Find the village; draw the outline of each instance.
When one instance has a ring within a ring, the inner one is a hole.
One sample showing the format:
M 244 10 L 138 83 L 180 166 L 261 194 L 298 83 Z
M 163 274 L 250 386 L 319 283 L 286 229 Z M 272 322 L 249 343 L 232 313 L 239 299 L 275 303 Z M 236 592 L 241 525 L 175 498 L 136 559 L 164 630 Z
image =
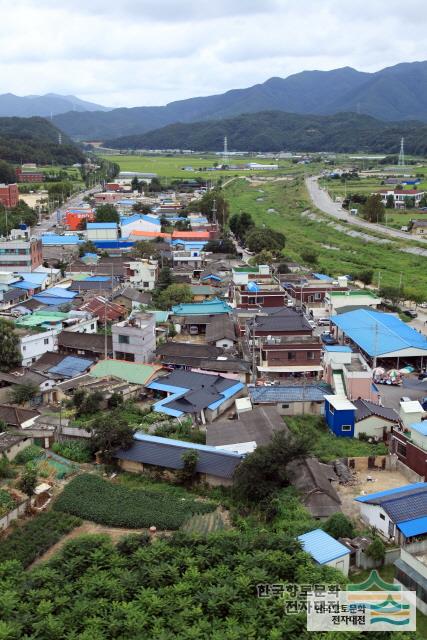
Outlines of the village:
M 0 241 L 0 333 L 4 345 L 0 376 L 1 467 L 0 487 L 0 527 L 7 542 L 14 521 L 54 508 L 89 521 L 132 529 L 123 513 L 115 520 L 109 516 L 108 492 L 121 477 L 146 476 L 167 485 L 180 479 L 193 491 L 202 485 L 208 497 L 219 488 L 232 488 L 240 471 L 256 450 L 276 445 L 279 438 L 311 437 L 311 450 L 286 462 L 287 477 L 305 511 L 309 527 L 295 536 L 317 564 L 334 567 L 347 577 L 384 565 L 401 585 L 417 590 L 417 608 L 427 615 L 427 342 L 424 322 L 412 311 L 404 321 L 378 291 L 344 274 L 332 277 L 290 260 L 271 260 L 268 250 L 250 251 L 230 222 L 220 190 L 210 188 L 204 180 L 186 179 L 173 188 L 164 188 L 155 174 L 124 171 L 102 187 L 82 195 L 33 228 L 21 224 Z M 136 518 L 136 528 L 156 532 L 177 527 L 160 504 L 158 515 L 151 507 Z M 230 525 L 220 504 L 209 514 L 194 508 L 192 517 L 220 528 Z M 95 515 L 84 500 L 105 500 Z M 16 185 L 8 185 L 8 198 L 17 197 Z

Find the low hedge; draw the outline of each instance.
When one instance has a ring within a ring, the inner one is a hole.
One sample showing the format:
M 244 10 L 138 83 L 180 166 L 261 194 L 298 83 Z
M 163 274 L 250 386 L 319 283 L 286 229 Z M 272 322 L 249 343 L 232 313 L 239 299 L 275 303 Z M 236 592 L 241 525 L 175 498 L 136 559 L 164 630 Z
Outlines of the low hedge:
M 121 485 L 112 483 L 98 476 L 87 474 L 83 474 L 73 479 L 65 488 L 54 504 L 54 509 L 78 516 L 104 525 L 129 528 L 146 528 L 154 525 L 160 529 L 177 529 L 188 519 L 196 513 L 206 513 L 215 509 L 217 505 L 207 502 L 200 502 L 190 498 L 181 498 L 165 493 L 143 489 L 131 489 Z

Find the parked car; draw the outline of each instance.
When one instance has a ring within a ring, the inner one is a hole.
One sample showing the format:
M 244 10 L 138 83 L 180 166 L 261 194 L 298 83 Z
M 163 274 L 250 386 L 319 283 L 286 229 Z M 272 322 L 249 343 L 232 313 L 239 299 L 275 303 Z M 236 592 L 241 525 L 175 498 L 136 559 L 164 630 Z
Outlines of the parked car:
M 318 325 L 321 326 L 329 326 L 330 322 L 330 319 L 326 317 L 320 317 L 318 320 Z
M 316 327 L 316 323 L 315 321 L 311 319 L 307 319 L 307 321 L 311 328 L 314 329 Z
M 418 375 L 418 379 L 421 380 L 427 379 L 427 370 L 422 370 Z
M 400 402 L 410 402 L 411 400 L 411 398 L 407 396 L 403 396 L 400 398 Z
M 326 345 L 333 345 L 337 344 L 337 339 L 336 341 L 335 337 L 328 333 L 325 333 L 320 336 L 321 337 L 321 341 Z
M 418 314 L 414 311 L 410 309 L 406 309 L 403 312 L 404 314 L 412 319 L 418 318 L 417 317 Z

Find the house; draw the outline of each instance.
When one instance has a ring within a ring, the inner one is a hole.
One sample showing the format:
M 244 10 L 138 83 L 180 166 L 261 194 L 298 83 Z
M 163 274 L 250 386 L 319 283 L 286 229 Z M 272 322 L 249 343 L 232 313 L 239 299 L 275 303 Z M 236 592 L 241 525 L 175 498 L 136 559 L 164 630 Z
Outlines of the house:
M 27 299 L 28 295 L 27 291 L 20 289 L 11 288 L 6 290 L 0 291 L 0 310 L 3 311 L 8 310 L 15 305 L 25 301 Z
M 190 286 L 191 293 L 193 297 L 193 302 L 202 302 L 209 299 L 217 293 L 215 288 L 207 284 L 195 284 Z
M 325 306 L 326 297 L 330 292 L 335 291 L 343 292 L 348 290 L 348 283 L 346 277 L 340 277 L 336 280 L 321 280 L 314 278 L 299 277 L 291 282 L 288 276 L 287 281 L 281 282 L 289 297 L 293 300 L 295 304 L 301 306 L 305 305 L 310 308 L 323 307 Z
M 16 455 L 25 449 L 33 443 L 33 438 L 24 436 L 26 435 L 10 433 L 12 432 L 4 432 L 0 434 L 0 457 L 3 458 L 3 456 L 7 458 L 7 460 L 12 461 L 15 459 Z
M 161 226 L 160 219 L 154 216 L 135 213 L 135 214 L 121 217 L 120 224 L 122 237 L 127 237 L 137 231 L 160 233 L 161 231 Z
M 212 316 L 211 321 L 206 326 L 206 342 L 222 349 L 232 349 L 237 344 L 238 340 L 236 333 L 236 330 L 233 318 L 229 315 L 221 314 Z
M 93 209 L 87 208 L 89 209 L 67 209 L 64 216 L 64 220 L 65 224 L 69 230 L 73 231 L 77 231 L 83 228 L 86 223 L 94 222 L 95 218 L 95 213 Z
M 350 561 L 350 550 L 344 545 L 338 541 L 321 529 L 317 529 L 298 536 L 298 540 L 302 546 L 304 551 L 310 554 L 317 564 L 329 566 L 340 571 L 348 577 Z
M 113 297 L 113 302 L 120 305 L 124 307 L 129 311 L 139 310 L 141 306 L 144 306 L 150 304 L 152 300 L 151 294 L 145 291 L 141 292 L 134 288 L 129 286 L 128 286 L 119 293 L 116 293 Z
M 81 355 L 96 360 L 104 358 L 106 353 L 108 358 L 113 355 L 112 337 L 108 335 L 79 333 L 68 331 L 62 331 L 57 337 L 58 352 L 64 354 Z
M 33 296 L 34 299 L 42 304 L 47 306 L 58 307 L 71 304 L 73 300 L 77 295 L 77 291 L 71 291 L 64 287 L 57 286 L 48 288 L 41 292 Z
M 207 425 L 206 430 L 206 443 L 207 445 L 230 451 L 235 451 L 239 453 L 250 453 L 258 446 L 263 446 L 269 444 L 273 436 L 276 431 L 287 430 L 285 423 L 275 408 L 266 406 L 268 407 L 257 407 L 250 410 L 239 413 L 238 419 L 233 420 L 225 419 L 221 419 Z
M 24 240 L 20 239 L 14 240 L 0 240 L 0 271 L 27 272 L 31 272 L 41 265 L 43 260 L 42 253 L 42 243 L 40 239 L 31 238 L 30 240 Z
M 199 367 L 204 360 L 217 358 L 224 352 L 221 348 L 214 346 L 203 344 L 198 344 L 169 341 L 158 346 L 156 350 L 157 359 L 164 365 L 171 367 L 184 368 L 189 369 L 195 367 Z
M 157 373 L 162 369 L 161 365 L 151 365 L 122 361 L 111 359 L 105 359 L 99 361 L 91 370 L 89 376 L 96 378 L 115 378 L 126 381 L 126 382 L 143 386 L 148 384 Z
M 95 242 L 99 240 L 118 240 L 118 230 L 117 223 L 113 222 L 107 222 L 99 223 L 93 222 L 95 223 L 87 223 L 86 230 L 86 236 L 88 241 Z
M 39 169 L 37 169 L 37 165 L 32 163 L 24 163 L 21 167 L 17 167 L 15 171 L 17 180 L 20 183 L 29 183 L 27 182 L 36 183 L 40 183 L 45 180 L 45 176 L 44 172 Z
M 148 389 L 166 394 L 162 399 L 153 404 L 153 410 L 175 417 L 180 417 L 187 414 L 203 424 L 210 422 L 234 404 L 235 399 L 241 396 L 245 385 L 234 379 L 228 379 L 220 375 L 179 370 L 175 370 L 166 376 L 162 376 L 147 385 Z
M 286 468 L 287 475 L 291 483 L 301 495 L 302 502 L 313 518 L 320 519 L 325 519 L 337 512 L 341 511 L 341 500 L 335 488 L 332 483 L 339 481 L 331 465 L 321 463 L 315 458 L 305 458 L 291 461 Z
M 404 546 L 413 541 L 427 535 L 427 483 L 419 482 L 391 489 L 357 497 L 355 501 L 359 504 L 361 518 L 367 526 L 374 527 L 386 540 L 394 540 L 397 544 Z
M 315 382 L 311 383 L 307 381 L 305 384 L 284 383 L 270 386 L 248 386 L 248 392 L 254 407 L 259 406 L 266 407 L 268 406 L 275 407 L 279 414 L 283 416 L 288 415 L 324 415 L 325 395 L 331 393 L 331 388 L 323 382 Z
M 200 303 L 184 303 L 176 305 L 172 307 L 172 314 L 175 316 L 187 316 L 207 315 L 226 314 L 231 313 L 232 309 L 227 303 L 217 298 Z
M 344 395 L 325 395 L 325 420 L 330 430 L 337 436 L 350 437 L 354 437 L 355 425 L 355 416 L 356 408 Z
M 330 291 L 326 292 L 324 300 L 329 316 L 335 315 L 341 310 L 347 307 L 368 307 L 376 310 L 383 300 L 368 289 L 359 289 L 345 291 Z
M 15 331 L 19 338 L 20 348 L 22 359 L 22 366 L 26 367 L 33 363 L 46 352 L 55 350 L 57 343 L 57 330 L 53 329 L 41 331 L 29 328 L 21 328 L 17 327 Z
M 4 404 L 0 404 L 0 418 L 6 425 L 15 429 L 24 429 L 32 427 L 41 414 L 35 410 L 13 405 Z
M 195 451 L 198 455 L 196 470 L 198 477 L 211 485 L 231 485 L 234 472 L 244 456 L 234 452 L 221 450 L 209 446 L 149 435 L 137 432 L 134 436 L 134 444 L 126 450 L 120 449 L 114 454 L 120 467 L 124 470 L 136 473 L 140 473 L 151 469 L 160 468 L 166 470 L 171 475 L 184 466 L 183 455 L 189 451 Z
M 376 440 L 385 440 L 393 427 L 397 427 L 400 422 L 399 415 L 393 409 L 387 408 L 373 402 L 361 399 L 351 401 L 356 408 L 354 433 L 354 437 L 360 438 L 361 433 Z
M 155 287 L 158 276 L 158 264 L 157 260 L 143 259 L 132 261 L 125 264 L 125 277 L 134 288 L 146 291 L 152 291 Z
M 418 400 L 401 400 L 400 403 L 399 415 L 402 425 L 406 428 L 410 428 L 412 424 L 419 423 L 422 419 L 425 414 L 423 407 Z
M 127 312 L 126 308 L 116 303 L 112 302 L 107 298 L 103 296 L 93 296 L 88 301 L 81 305 L 80 309 L 98 317 L 99 324 L 104 324 L 110 322 L 115 322 L 123 320 L 127 316 Z
M 422 235 L 427 234 L 427 220 L 412 220 L 410 226 L 410 233 L 413 235 Z
M 379 396 L 372 384 L 372 379 L 373 373 L 371 368 L 360 353 L 353 351 L 348 345 L 325 345 L 323 357 L 323 378 L 333 389 L 335 394 L 340 395 L 345 395 L 351 400 L 362 398 L 369 400 L 378 400 Z
M 397 317 L 391 314 L 379 312 L 372 310 L 360 309 L 332 317 L 331 322 L 336 328 L 337 337 L 340 343 L 352 344 L 365 355 L 365 358 L 369 358 L 374 368 L 377 366 L 379 360 L 388 367 L 399 368 L 401 360 L 412 364 L 417 368 L 423 368 L 423 360 L 427 355 L 427 340 L 425 336 L 403 322 Z
M 419 207 L 422 199 L 426 192 L 415 189 L 398 189 L 390 190 L 384 189 L 386 190 L 380 190 L 377 192 L 381 197 L 381 202 L 386 205 L 389 197 L 392 196 L 394 203 L 394 208 L 401 209 L 405 209 L 409 198 L 413 201 L 415 207 Z
M 201 268 L 204 263 L 204 254 L 201 250 L 196 248 L 190 249 L 186 249 L 184 244 L 184 250 L 174 250 L 172 254 L 173 266 L 174 269 L 183 266 L 190 266 L 192 269 L 197 268 Z
M 402 423 L 402 427 L 392 427 L 389 446 L 390 452 L 396 454 L 399 460 L 411 470 L 423 478 L 427 477 L 427 421 L 421 421 L 408 424 Z M 420 404 L 415 402 L 412 404 Z
M 124 360 L 141 364 L 149 362 L 153 359 L 156 348 L 155 321 L 155 315 L 151 313 L 136 312 L 129 319 L 112 325 L 113 357 L 118 360 Z

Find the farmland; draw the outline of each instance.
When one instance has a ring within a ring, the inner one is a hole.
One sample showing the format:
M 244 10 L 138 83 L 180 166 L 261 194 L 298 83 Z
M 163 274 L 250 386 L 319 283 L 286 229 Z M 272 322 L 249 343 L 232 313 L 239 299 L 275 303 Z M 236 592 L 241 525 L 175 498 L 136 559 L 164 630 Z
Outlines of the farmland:
M 348 236 L 345 232 L 334 228 L 335 223 L 322 213 L 315 211 L 315 220 L 304 212 L 313 211 L 301 176 L 293 181 L 267 183 L 256 186 L 243 179 L 236 180 L 226 187 L 225 194 L 230 203 L 230 213 L 242 211 L 250 213 L 257 224 L 273 228 L 284 233 L 286 237 L 286 246 L 284 252 L 290 259 L 300 261 L 302 251 L 307 248 L 314 250 L 317 255 L 316 270 L 336 276 L 342 274 L 351 274 L 369 266 L 374 272 L 374 283 L 378 282 L 380 271 L 382 285 L 396 285 L 399 281 L 400 273 L 403 273 L 403 285 L 407 290 L 414 289 L 422 292 L 427 300 L 427 272 L 421 268 L 426 258 L 398 251 L 401 243 L 393 242 L 382 245 L 371 243 L 362 238 Z
M 207 513 L 215 509 L 214 503 L 196 501 L 189 494 L 187 498 L 182 498 L 166 493 L 144 489 L 131 489 L 121 485 L 114 484 L 94 475 L 85 474 L 76 477 L 66 487 L 55 503 L 54 509 L 105 525 L 132 528 L 145 528 L 153 525 L 161 529 L 178 529 L 188 518 L 197 513 Z

